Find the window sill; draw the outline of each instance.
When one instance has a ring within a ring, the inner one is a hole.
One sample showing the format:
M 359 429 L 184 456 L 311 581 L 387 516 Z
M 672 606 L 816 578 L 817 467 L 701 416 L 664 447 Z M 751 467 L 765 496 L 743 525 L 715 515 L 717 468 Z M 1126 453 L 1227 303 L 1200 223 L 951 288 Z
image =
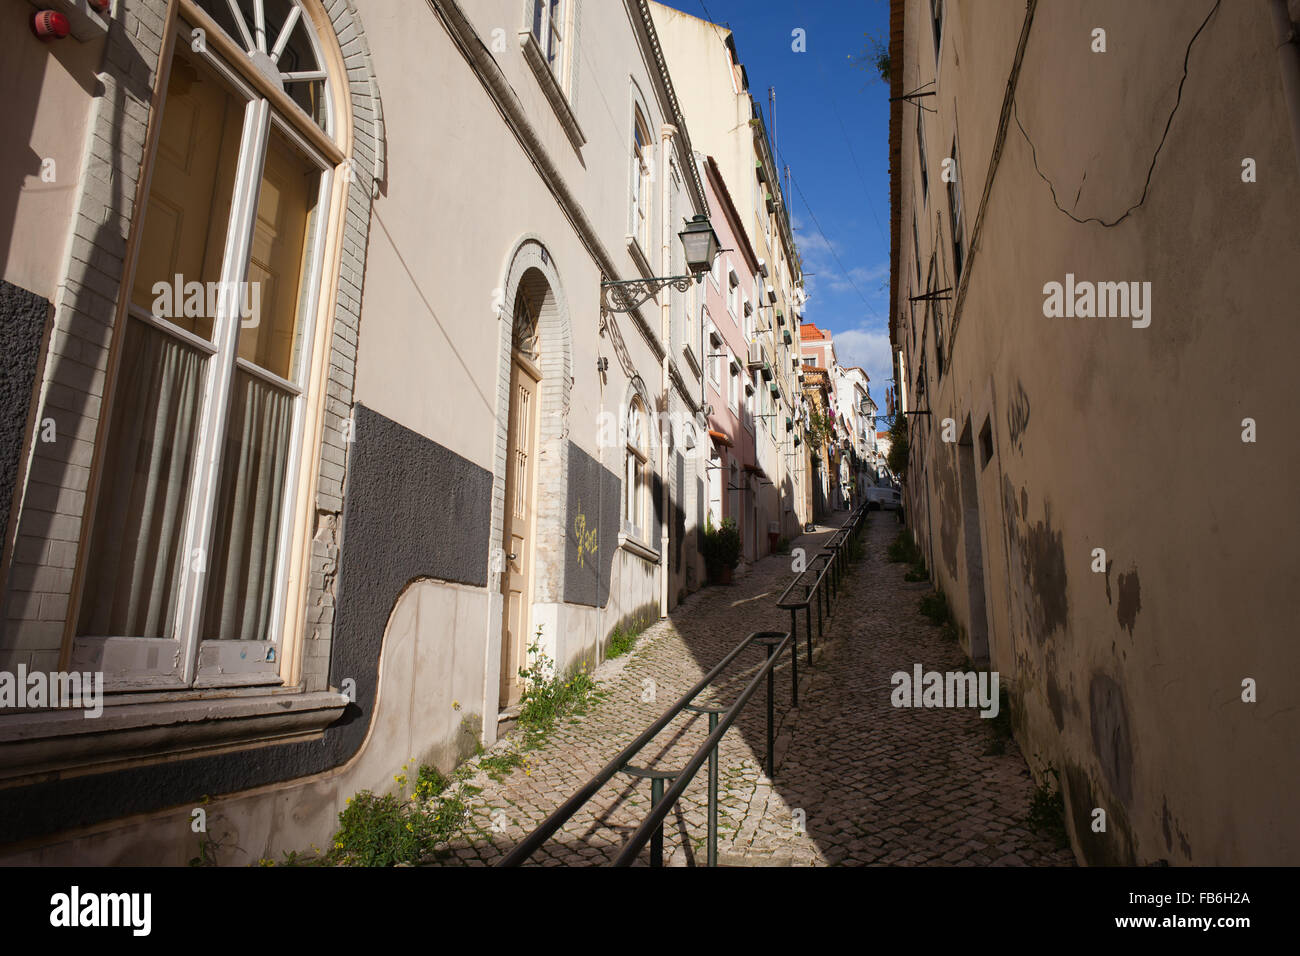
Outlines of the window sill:
M 586 139 L 580 127 L 564 92 L 547 63 L 531 31 L 519 31 L 518 38 L 526 61 L 540 84 L 560 123 L 575 149 L 579 149 L 586 143 Z
M 106 705 L 98 718 L 87 718 L 81 710 L 45 710 L 16 714 L 0 719 L 0 780 L 40 777 L 67 771 L 103 772 L 125 764 L 151 763 L 170 758 L 206 755 L 224 751 L 315 736 L 341 716 L 349 700 L 338 692 L 280 693 Z
M 652 548 L 626 532 L 621 532 L 618 541 L 619 547 L 649 562 L 657 564 L 661 556 L 659 551 Z
M 627 251 L 644 278 L 654 278 L 653 269 L 641 245 L 640 241 L 636 236 L 629 234 L 626 238 Z
M 704 371 L 698 358 L 697 358 L 691 345 L 688 344 L 683 346 L 683 354 L 691 368 L 697 377 L 703 377 Z

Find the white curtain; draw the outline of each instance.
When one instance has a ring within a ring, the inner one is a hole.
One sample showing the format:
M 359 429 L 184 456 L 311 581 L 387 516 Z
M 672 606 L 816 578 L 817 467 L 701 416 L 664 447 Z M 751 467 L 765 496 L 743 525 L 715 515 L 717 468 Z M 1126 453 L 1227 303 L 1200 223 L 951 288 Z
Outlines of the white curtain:
M 83 636 L 172 637 L 180 571 L 186 564 L 180 552 L 191 474 L 205 356 L 167 334 L 134 319 L 128 320 L 101 487 L 79 629 Z
M 212 535 L 212 547 L 202 633 L 204 640 L 268 640 L 270 632 L 293 409 L 293 397 L 238 368 L 235 373 L 219 491 Z

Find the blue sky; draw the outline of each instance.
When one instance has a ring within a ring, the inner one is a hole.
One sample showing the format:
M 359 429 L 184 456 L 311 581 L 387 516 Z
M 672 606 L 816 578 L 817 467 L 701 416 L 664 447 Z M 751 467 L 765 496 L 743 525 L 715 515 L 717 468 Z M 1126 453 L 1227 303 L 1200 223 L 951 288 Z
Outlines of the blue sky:
M 885 388 L 891 375 L 887 325 L 889 252 L 888 87 L 873 71 L 853 65 L 867 44 L 865 34 L 885 39 L 888 32 L 888 0 L 665 0 L 669 6 L 732 28 L 753 94 L 768 115 L 767 87 L 776 88 L 776 127 L 779 161 L 790 166 L 794 184 L 787 197 L 795 234 L 811 295 L 803 318 L 834 332 L 837 355 L 842 364 L 863 366 L 871 380 L 871 394 L 883 408 Z M 803 29 L 807 52 L 794 52 L 794 30 Z

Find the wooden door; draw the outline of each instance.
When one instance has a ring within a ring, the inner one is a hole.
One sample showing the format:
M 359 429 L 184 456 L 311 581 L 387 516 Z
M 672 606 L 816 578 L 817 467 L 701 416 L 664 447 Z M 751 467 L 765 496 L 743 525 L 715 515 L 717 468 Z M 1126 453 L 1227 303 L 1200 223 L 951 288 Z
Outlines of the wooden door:
M 500 706 L 505 707 L 518 702 L 524 685 L 517 672 L 525 665 L 529 639 L 535 499 L 539 374 L 531 362 L 517 355 L 512 366 L 506 478 L 506 501 L 503 543 L 505 562 L 502 578 L 503 598 Z

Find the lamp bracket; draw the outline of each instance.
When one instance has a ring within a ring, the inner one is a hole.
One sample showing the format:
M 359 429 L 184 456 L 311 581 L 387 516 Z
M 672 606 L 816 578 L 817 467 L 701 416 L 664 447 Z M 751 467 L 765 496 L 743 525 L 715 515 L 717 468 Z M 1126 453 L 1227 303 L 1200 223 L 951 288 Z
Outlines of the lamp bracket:
M 627 313 L 635 310 L 666 287 L 670 287 L 684 293 L 689 290 L 690 286 L 701 281 L 704 273 L 698 276 L 688 275 L 602 282 L 602 303 L 606 311 L 616 313 Z

